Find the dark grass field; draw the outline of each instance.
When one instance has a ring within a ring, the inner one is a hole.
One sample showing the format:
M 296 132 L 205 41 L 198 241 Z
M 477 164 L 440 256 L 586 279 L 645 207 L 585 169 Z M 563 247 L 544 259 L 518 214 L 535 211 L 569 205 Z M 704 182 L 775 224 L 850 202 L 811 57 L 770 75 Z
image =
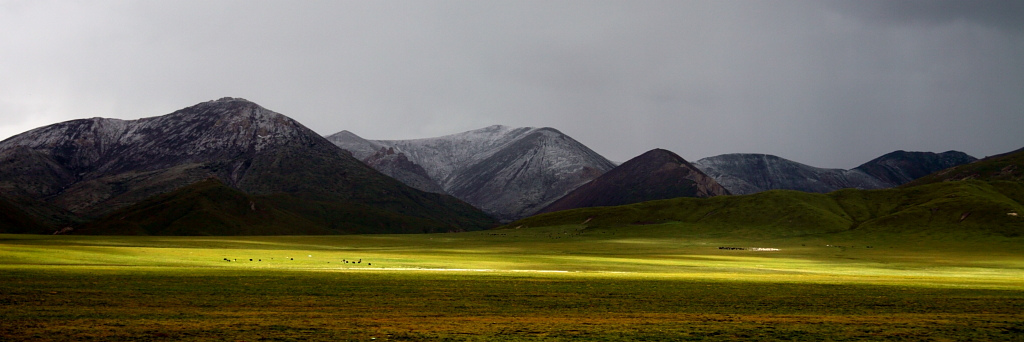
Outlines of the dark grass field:
M 2 279 L 0 334 L 7 340 L 352 340 L 443 341 L 448 340 L 509 341 L 532 340 L 792 340 L 1020 340 L 1024 335 L 1024 291 L 898 286 L 687 280 L 662 277 L 522 274 L 509 273 L 336 271 L 332 272 L 197 269 L 184 274 L 157 268 L 113 269 L 105 267 L 65 271 L 45 268 L 7 269 Z

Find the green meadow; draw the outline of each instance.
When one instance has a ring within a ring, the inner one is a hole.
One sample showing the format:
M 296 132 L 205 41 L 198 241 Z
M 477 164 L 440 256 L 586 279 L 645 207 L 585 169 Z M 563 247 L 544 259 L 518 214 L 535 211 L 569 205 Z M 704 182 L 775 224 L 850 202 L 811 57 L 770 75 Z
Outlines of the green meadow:
M 498 230 L 441 234 L 242 237 L 159 237 L 0 235 L 0 336 L 4 340 L 210 340 L 255 341 L 278 340 L 387 341 L 584 341 L 771 340 L 818 341 L 867 340 L 1024 340 L 1024 242 L 1018 237 L 928 240 L 910 233 L 867 238 L 846 232 L 786 235 L 758 234 L 727 225 L 674 222 L 594 226 L 584 220 L 573 224 L 528 227 L 520 222 Z

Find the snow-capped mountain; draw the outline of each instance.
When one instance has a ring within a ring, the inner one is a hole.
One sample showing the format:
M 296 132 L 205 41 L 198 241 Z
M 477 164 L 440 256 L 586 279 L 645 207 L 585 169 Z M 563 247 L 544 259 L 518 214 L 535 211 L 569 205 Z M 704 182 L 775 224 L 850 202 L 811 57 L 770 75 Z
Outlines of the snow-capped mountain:
M 243 99 L 223 98 L 216 101 L 209 101 L 162 116 L 131 120 L 97 118 L 74 120 L 37 128 L 0 142 L 0 153 L 19 148 L 46 153 L 66 169 L 74 174 L 75 181 L 85 181 L 128 171 L 142 172 L 165 169 L 174 166 L 237 158 L 242 155 L 263 153 L 286 145 L 298 145 L 320 150 L 329 150 L 328 144 L 323 144 L 319 136 L 297 122 L 285 116 L 265 109 Z M 234 167 L 230 179 L 237 183 L 244 175 L 244 168 Z
M 188 107 L 166 115 L 135 120 L 124 120 L 96 118 L 68 121 L 34 129 L 0 142 L 0 189 L 6 194 L 37 199 L 85 216 L 94 217 L 212 177 L 218 178 L 226 185 L 252 195 L 289 194 L 314 201 L 344 201 L 449 224 L 455 230 L 490 225 L 486 215 L 454 198 L 420 192 L 374 170 L 306 127 L 285 116 L 243 99 L 224 98 Z
M 473 205 L 502 220 L 511 220 L 531 215 L 568 192 L 613 168 L 614 164 L 582 144 L 552 128 L 518 128 L 496 125 L 476 130 L 434 138 L 403 140 L 365 140 L 345 130 L 326 138 L 363 160 L 384 147 L 405 155 L 410 161 L 424 168 L 429 176 L 448 193 Z
M 445 192 L 443 188 L 433 180 L 421 166 L 410 161 L 404 153 L 396 153 L 393 148 L 389 148 L 381 147 L 381 149 L 372 155 L 363 159 L 365 163 L 375 169 L 412 187 L 423 191 L 435 193 L 444 194 Z
M 385 147 L 385 145 L 377 143 L 364 139 L 353 133 L 346 130 L 325 137 L 326 139 L 335 145 L 351 153 L 357 159 L 362 160 L 378 152 L 380 149 Z

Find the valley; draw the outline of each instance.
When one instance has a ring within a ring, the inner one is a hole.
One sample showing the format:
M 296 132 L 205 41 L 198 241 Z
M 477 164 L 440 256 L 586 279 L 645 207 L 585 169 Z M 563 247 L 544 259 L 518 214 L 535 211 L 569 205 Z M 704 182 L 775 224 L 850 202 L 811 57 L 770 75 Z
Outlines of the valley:
M 0 337 L 13 340 L 374 340 L 419 341 L 796 340 L 1014 340 L 1024 331 L 1024 185 L 1021 181 L 1021 150 L 977 160 L 960 152 L 892 152 L 850 170 L 816 168 L 768 155 L 730 154 L 689 162 L 669 150 L 653 149 L 618 166 L 555 129 L 496 126 L 434 138 L 406 140 L 366 140 L 346 131 L 323 138 L 295 121 L 243 99 L 227 98 L 194 105 L 167 115 L 136 120 L 82 119 L 41 127 L 0 142 Z
M 1020 238 L 991 238 L 960 246 L 911 242 L 904 236 L 881 241 L 842 234 L 768 238 L 710 232 L 708 226 L 668 223 L 598 228 L 569 225 L 439 234 L 247 237 L 165 237 L 0 235 L 0 303 L 0 335 L 19 340 L 264 339 L 416 341 L 461 340 L 465 341 L 712 340 L 806 340 L 901 339 L 1012 340 L 1024 325 L 1024 257 Z M 722 246 L 744 246 L 748 250 L 726 250 Z M 753 251 L 749 247 L 778 248 L 770 251 Z

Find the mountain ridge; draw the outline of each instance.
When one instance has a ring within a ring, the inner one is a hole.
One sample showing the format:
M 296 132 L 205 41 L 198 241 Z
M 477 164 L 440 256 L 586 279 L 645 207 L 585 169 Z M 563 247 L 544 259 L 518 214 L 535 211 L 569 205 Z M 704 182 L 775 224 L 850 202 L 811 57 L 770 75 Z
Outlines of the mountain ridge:
M 933 173 L 902 185 L 903 188 L 942 182 L 976 179 L 1011 181 L 1019 182 L 1024 181 L 1024 148 L 983 158 L 970 163 L 956 166 Z
M 735 153 L 700 159 L 693 163 L 696 167 L 716 180 L 733 194 L 747 194 L 776 189 L 785 189 L 821 193 L 829 192 L 843 188 L 876 189 L 886 187 L 886 185 L 872 176 L 859 170 L 825 169 L 810 166 L 772 155 Z
M 710 176 L 714 178 L 734 194 L 747 194 L 776 189 L 785 189 L 821 193 L 825 193 L 845 188 L 868 189 L 879 189 L 895 187 L 915 179 L 946 168 L 971 162 L 976 159 L 962 152 L 950 151 L 941 153 L 923 152 L 910 152 L 898 150 L 883 155 L 852 169 L 828 169 L 814 167 L 772 155 L 745 153 L 725 154 L 701 159 L 693 163 L 697 167 Z
M 448 193 L 467 202 L 504 221 L 529 216 L 570 191 L 614 167 L 613 163 L 582 144 L 553 128 L 514 127 L 494 125 L 484 128 L 437 137 L 405 140 L 366 140 L 350 132 L 344 131 L 328 136 L 328 140 L 349 151 L 356 157 L 364 160 L 373 153 L 371 149 L 387 148 L 406 156 L 409 161 L 424 168 L 429 176 Z
M 133 120 L 99 119 L 72 120 L 38 128 L 0 142 L 0 160 L 15 160 L 0 166 L 0 189 L 11 193 L 22 194 L 63 207 L 85 217 L 96 217 L 212 177 L 220 178 L 227 185 L 250 195 L 288 193 L 305 200 L 357 202 L 401 215 L 409 215 L 445 223 L 453 230 L 480 229 L 491 225 L 491 218 L 454 197 L 425 193 L 411 188 L 369 167 L 300 123 L 244 99 L 223 98 L 190 106 L 166 115 Z
M 899 186 L 937 171 L 973 162 L 978 159 L 961 152 L 957 151 L 948 151 L 940 153 L 926 152 L 910 152 L 902 150 L 897 150 L 874 159 L 855 168 L 871 175 L 892 186 Z

